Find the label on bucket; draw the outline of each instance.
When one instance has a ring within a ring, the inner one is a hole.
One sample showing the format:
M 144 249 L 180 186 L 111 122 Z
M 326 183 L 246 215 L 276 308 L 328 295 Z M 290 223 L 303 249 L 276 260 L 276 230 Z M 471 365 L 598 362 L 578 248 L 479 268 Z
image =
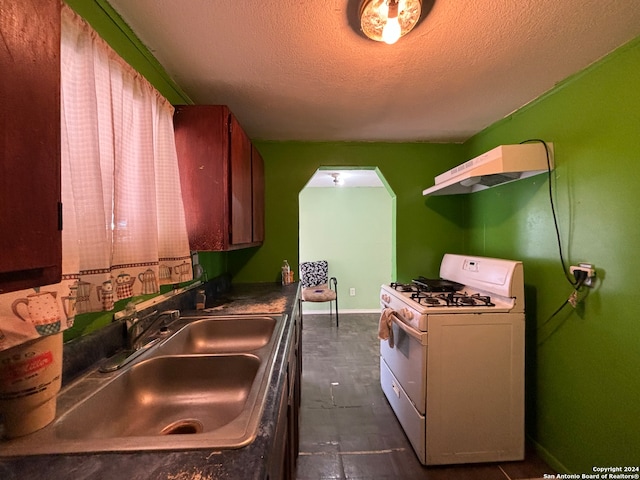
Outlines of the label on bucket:
M 52 351 L 47 351 L 26 359 L 4 358 L 0 367 L 0 385 L 5 386 L 35 377 L 39 371 L 52 364 L 54 360 Z
M 59 380 L 61 376 L 57 376 L 50 381 L 45 383 L 41 383 L 24 389 L 24 390 L 2 393 L 0 393 L 0 400 L 6 401 L 7 400 L 13 400 L 26 397 L 40 393 L 45 391 Z

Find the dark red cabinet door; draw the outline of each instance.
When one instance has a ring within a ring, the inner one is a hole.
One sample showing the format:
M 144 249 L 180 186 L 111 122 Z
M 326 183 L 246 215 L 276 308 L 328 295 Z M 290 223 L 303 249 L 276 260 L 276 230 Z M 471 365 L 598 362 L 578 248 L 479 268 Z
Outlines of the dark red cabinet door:
M 252 156 L 251 154 L 253 195 L 252 199 L 253 211 L 253 232 L 252 237 L 254 242 L 263 242 L 265 237 L 265 189 L 264 162 L 262 157 L 257 149 L 252 144 Z
M 264 169 L 262 159 L 254 160 L 254 149 L 249 138 L 235 117 L 226 106 L 207 105 L 176 106 L 174 124 L 182 193 L 190 245 L 191 250 L 208 251 L 223 251 L 260 245 L 264 238 Z
M 231 212 L 231 234 L 230 243 L 234 245 L 247 244 L 252 242 L 252 182 L 251 178 L 252 160 L 252 146 L 248 137 L 234 116 L 230 114 L 230 124 L 231 150 L 230 154 L 231 176 L 230 180 Z
M 0 0 L 0 37 L 2 41 L 0 48 L 0 70 L 3 74 L 0 85 L 0 293 L 55 283 L 61 281 L 60 93 L 60 4 L 58 0 Z

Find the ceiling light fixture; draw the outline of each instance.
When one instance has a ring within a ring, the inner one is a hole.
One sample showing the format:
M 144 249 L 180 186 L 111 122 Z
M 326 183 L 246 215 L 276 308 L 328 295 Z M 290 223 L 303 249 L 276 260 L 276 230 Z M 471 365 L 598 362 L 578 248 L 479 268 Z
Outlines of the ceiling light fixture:
M 363 33 L 372 40 L 379 41 L 383 41 L 388 44 L 394 44 L 401 37 L 405 35 L 412 30 L 419 21 L 422 13 L 422 0 L 363 0 L 360 6 L 360 26 Z
M 339 173 L 331 173 L 330 176 L 334 178 L 333 179 L 334 186 L 339 186 L 344 184 L 344 180 L 340 175 Z

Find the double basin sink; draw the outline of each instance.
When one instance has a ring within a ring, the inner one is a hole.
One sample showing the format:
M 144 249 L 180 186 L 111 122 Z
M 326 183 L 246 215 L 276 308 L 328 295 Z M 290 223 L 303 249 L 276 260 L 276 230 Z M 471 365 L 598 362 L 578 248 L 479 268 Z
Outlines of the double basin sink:
M 56 419 L 48 426 L 29 435 L 0 444 L 0 455 L 18 455 L 112 451 L 177 450 L 198 448 L 221 449 L 242 447 L 254 440 L 258 430 L 278 348 L 282 338 L 286 316 L 233 315 L 229 316 L 183 317 L 172 327 L 174 331 L 126 366 L 111 373 L 91 372 L 62 390 L 59 395 Z

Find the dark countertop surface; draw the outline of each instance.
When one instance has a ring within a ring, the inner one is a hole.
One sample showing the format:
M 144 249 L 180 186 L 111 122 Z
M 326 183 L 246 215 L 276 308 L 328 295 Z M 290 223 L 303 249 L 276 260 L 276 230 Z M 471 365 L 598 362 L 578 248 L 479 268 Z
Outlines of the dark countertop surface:
M 83 480 L 136 479 L 171 480 L 258 479 L 263 480 L 266 476 L 273 445 L 272 439 L 277 421 L 278 407 L 283 389 L 284 375 L 283 366 L 291 336 L 292 314 L 297 296 L 298 283 L 283 286 L 273 283 L 231 285 L 230 291 L 220 294 L 207 303 L 206 313 L 216 315 L 245 314 L 289 314 L 283 336 L 283 340 L 277 351 L 271 383 L 268 388 L 263 415 L 256 439 L 246 447 L 233 450 L 218 450 L 204 449 L 181 451 L 118 452 L 10 457 L 0 457 L 0 477 L 4 480 L 23 480 L 51 478 L 58 480 Z

